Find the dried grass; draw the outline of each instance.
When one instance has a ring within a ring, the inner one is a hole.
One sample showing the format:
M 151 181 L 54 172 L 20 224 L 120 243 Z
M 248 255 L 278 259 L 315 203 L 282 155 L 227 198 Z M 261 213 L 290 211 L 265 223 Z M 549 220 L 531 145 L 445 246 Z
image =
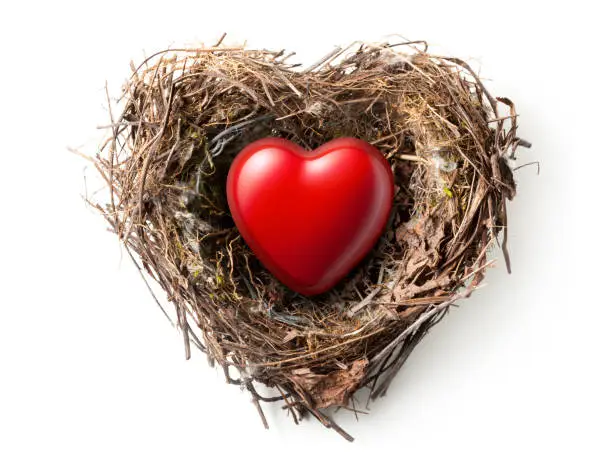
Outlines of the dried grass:
M 392 45 L 358 44 L 334 51 L 305 71 L 290 63 L 284 52 L 220 47 L 167 50 L 151 56 L 133 71 L 120 99 L 121 115 L 109 125 L 109 137 L 94 160 L 109 187 L 109 204 L 96 204 L 137 263 L 164 289 L 175 308 L 188 356 L 194 344 L 223 369 L 228 382 L 249 389 L 265 424 L 260 401 L 282 400 L 297 422 L 306 412 L 351 440 L 324 409 L 333 406 L 348 407 L 355 391 L 367 385 L 373 399 L 387 392 L 388 385 L 417 343 L 457 300 L 467 297 L 481 283 L 488 265 L 487 252 L 501 232 L 508 270 L 506 201 L 515 195 L 515 184 L 508 163 L 519 145 L 529 146 L 516 136 L 517 122 L 513 104 L 506 98 L 493 98 L 470 67 L 459 59 L 430 55 L 424 42 L 408 42 Z M 392 164 L 397 189 L 390 224 L 374 250 L 348 277 L 327 294 L 306 298 L 287 289 L 264 269 L 244 243 L 232 221 L 224 194 L 226 176 L 233 157 L 249 142 L 269 135 L 287 138 L 310 150 L 338 136 L 354 136 L 374 144 Z M 261 397 L 254 382 L 278 389 L 278 397 Z

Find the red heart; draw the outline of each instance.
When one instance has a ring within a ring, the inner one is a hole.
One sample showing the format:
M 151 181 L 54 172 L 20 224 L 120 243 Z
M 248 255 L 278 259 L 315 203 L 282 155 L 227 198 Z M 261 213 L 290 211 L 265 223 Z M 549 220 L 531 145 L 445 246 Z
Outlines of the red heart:
M 276 138 L 266 138 L 252 143 L 243 149 L 232 162 L 227 181 L 227 194 L 231 214 L 243 238 L 264 266 L 288 287 L 304 295 L 315 295 L 330 289 L 360 261 L 374 245 L 383 230 L 390 213 L 394 189 L 392 171 L 387 161 L 378 150 L 366 142 L 352 138 L 342 138 L 331 141 L 310 152 L 287 140 Z

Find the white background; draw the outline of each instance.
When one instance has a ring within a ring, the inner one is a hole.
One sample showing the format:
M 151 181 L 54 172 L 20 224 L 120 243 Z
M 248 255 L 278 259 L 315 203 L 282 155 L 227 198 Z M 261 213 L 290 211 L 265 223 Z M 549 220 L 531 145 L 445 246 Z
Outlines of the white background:
M 181 1 L 133 3 L 109 0 L 102 2 L 3 2 L 0 14 L 0 240 L 0 452 L 77 452 L 316 451 L 321 448 L 337 451 L 490 452 L 611 451 L 611 319 L 609 222 L 610 196 L 610 27 L 601 2 L 471 1 L 369 1 L 333 2 Z M 279 407 L 264 406 L 272 429 L 265 432 L 246 392 L 224 384 L 220 370 L 209 368 L 200 354 L 185 362 L 180 335 L 167 324 L 114 236 L 83 202 L 84 176 L 94 176 L 82 160 L 67 152 L 67 145 L 94 153 L 101 133 L 94 127 L 107 123 L 103 89 L 106 79 L 115 95 L 129 71 L 128 61 L 165 47 L 201 40 L 210 45 L 226 30 L 229 43 L 248 40 L 249 46 L 297 50 L 300 61 L 311 62 L 335 46 L 360 40 L 380 40 L 392 33 L 429 41 L 435 51 L 469 59 L 489 81 L 492 92 L 515 100 L 520 114 L 520 135 L 533 142 L 533 149 L 522 152 L 520 164 L 538 159 L 543 166 L 539 177 L 534 165 L 518 171 L 519 194 L 510 207 L 510 247 L 515 273 L 507 276 L 501 264 L 487 275 L 487 286 L 460 305 L 422 342 L 394 382 L 387 397 L 372 404 L 370 413 L 356 421 L 350 413 L 337 413 L 338 422 L 357 439 L 352 445 L 310 419 L 297 428 Z

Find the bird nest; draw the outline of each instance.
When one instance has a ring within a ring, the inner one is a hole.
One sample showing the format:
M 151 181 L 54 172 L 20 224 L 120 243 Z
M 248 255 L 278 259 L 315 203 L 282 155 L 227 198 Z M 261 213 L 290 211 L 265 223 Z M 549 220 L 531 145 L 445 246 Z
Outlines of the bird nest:
M 176 310 L 176 323 L 183 333 L 187 357 L 195 346 L 223 369 L 227 382 L 248 389 L 265 424 L 261 401 L 281 401 L 297 422 L 308 413 L 347 438 L 353 439 L 333 421 L 327 407 L 351 407 L 356 390 L 369 388 L 368 400 L 385 394 L 390 383 L 415 346 L 458 300 L 467 297 L 480 284 L 490 263 L 486 254 L 496 243 L 501 246 L 508 267 L 506 202 L 515 196 L 515 184 L 509 164 L 518 146 L 529 146 L 517 137 L 516 113 L 510 99 L 491 96 L 474 71 L 461 59 L 430 55 L 424 42 L 406 42 L 398 44 L 358 44 L 334 51 L 306 69 L 291 63 L 286 52 L 224 47 L 173 49 L 154 54 L 133 70 L 119 101 L 122 111 L 109 127 L 110 134 L 93 161 L 110 188 L 108 201 L 97 206 L 140 267 L 161 286 Z M 310 150 L 341 136 L 357 137 L 374 145 L 391 164 L 395 185 L 394 204 L 386 230 L 366 258 L 332 290 L 314 297 L 303 297 L 284 286 L 258 262 L 239 234 L 230 215 L 225 192 L 226 178 L 233 159 L 246 144 L 267 136 L 284 137 Z

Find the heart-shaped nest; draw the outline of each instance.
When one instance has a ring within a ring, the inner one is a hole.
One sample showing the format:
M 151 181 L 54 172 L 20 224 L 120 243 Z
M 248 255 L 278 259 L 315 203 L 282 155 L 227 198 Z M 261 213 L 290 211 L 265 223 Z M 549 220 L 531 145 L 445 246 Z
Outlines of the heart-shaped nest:
M 96 204 L 141 267 L 163 288 L 174 305 L 188 355 L 193 344 L 223 368 L 227 381 L 249 390 L 265 423 L 260 401 L 282 401 L 297 422 L 306 412 L 350 439 L 324 409 L 333 406 L 349 407 L 354 393 L 363 386 L 371 389 L 368 398 L 382 395 L 416 344 L 458 299 L 467 297 L 481 282 L 488 266 L 487 253 L 502 231 L 501 245 L 506 259 L 506 202 L 515 195 L 515 184 L 509 164 L 518 146 L 529 146 L 517 137 L 515 106 L 506 98 L 493 98 L 470 67 L 459 59 L 430 55 L 424 42 L 407 42 L 391 45 L 359 44 L 336 50 L 305 70 L 289 62 L 290 53 L 222 47 L 165 50 L 150 57 L 133 70 L 119 102 L 123 112 L 109 127 L 112 132 L 94 161 L 110 187 L 108 203 Z M 366 259 L 332 291 L 308 299 L 286 288 L 261 266 L 240 236 L 229 213 L 224 186 L 231 161 L 248 142 L 268 136 L 286 137 L 309 150 L 340 136 L 353 136 L 374 144 L 393 167 L 396 189 L 393 211 L 386 231 Z M 257 382 L 276 390 L 263 397 Z

